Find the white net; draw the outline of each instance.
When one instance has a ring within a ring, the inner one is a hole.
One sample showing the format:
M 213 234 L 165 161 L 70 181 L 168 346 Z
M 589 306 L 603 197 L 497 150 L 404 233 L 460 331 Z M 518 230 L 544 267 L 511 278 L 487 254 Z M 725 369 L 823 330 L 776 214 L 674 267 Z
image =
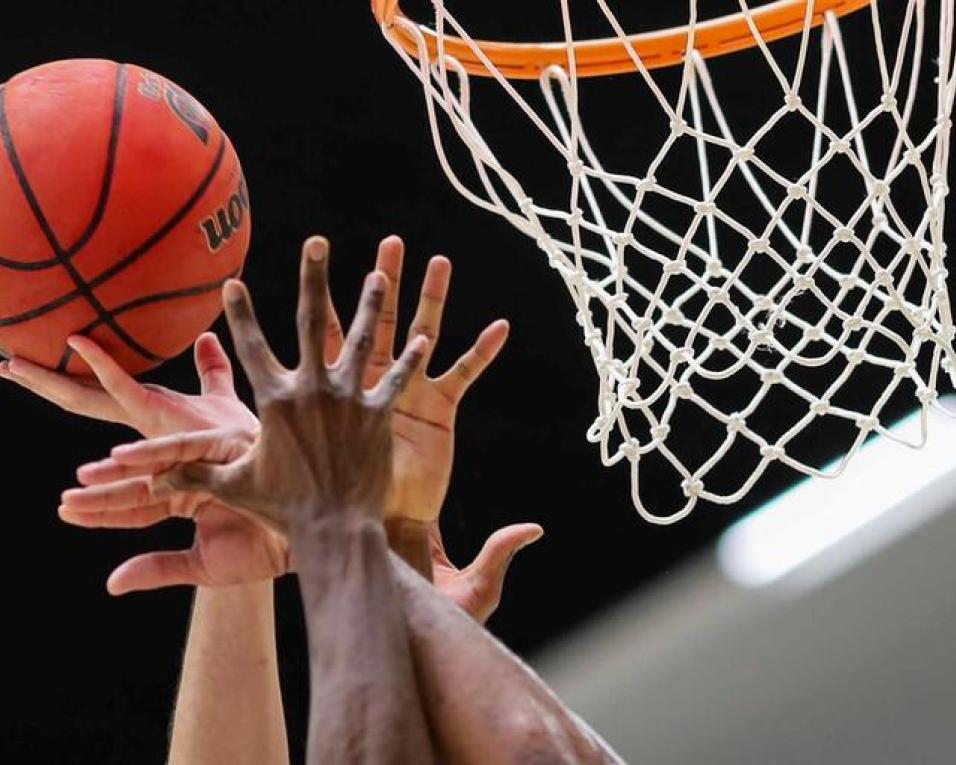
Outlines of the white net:
M 725 504 L 740 500 L 774 462 L 809 475 L 821 475 L 813 440 L 841 433 L 839 473 L 870 433 L 883 433 L 889 401 L 902 395 L 923 405 L 923 426 L 907 444 L 918 447 L 925 438 L 926 409 L 937 403 L 942 369 L 951 372 L 953 328 L 947 290 L 943 230 L 954 84 L 952 72 L 953 0 L 905 0 L 873 4 L 841 20 L 828 13 L 822 26 L 813 25 L 813 2 L 807 3 L 803 32 L 785 41 L 765 42 L 746 1 L 739 3 L 756 44 L 751 50 L 707 61 L 694 48 L 699 2 L 689 0 L 684 61 L 672 69 L 648 70 L 606 0 L 591 0 L 634 64 L 632 73 L 610 83 L 619 90 L 611 123 L 606 112 L 589 125 L 575 61 L 570 0 L 555 0 L 567 44 L 567 66 L 547 68 L 529 92 L 499 72 L 442 0 L 435 0 L 432 31 L 399 17 L 393 22 L 417 41 L 418 57 L 408 54 L 384 26 L 386 36 L 423 84 L 427 114 L 439 160 L 455 188 L 471 202 L 501 216 L 534 241 L 567 287 L 599 378 L 596 419 L 586 435 L 599 445 L 605 465 L 630 462 L 633 502 L 642 516 L 658 524 L 680 520 L 702 499 Z M 508 96 L 516 120 L 540 133 L 563 173 L 562 181 L 531 190 L 489 135 L 503 131 L 497 113 L 483 124 L 477 98 L 481 88 Z M 609 133 L 640 134 L 640 148 L 607 162 L 589 132 Z M 463 38 L 490 79 L 470 77 L 445 48 L 446 34 Z M 648 475 L 656 486 L 672 477 L 675 489 L 668 507 L 649 507 L 645 496 Z M 724 89 L 735 95 L 732 110 L 721 100 Z M 741 88 L 753 95 L 742 109 Z

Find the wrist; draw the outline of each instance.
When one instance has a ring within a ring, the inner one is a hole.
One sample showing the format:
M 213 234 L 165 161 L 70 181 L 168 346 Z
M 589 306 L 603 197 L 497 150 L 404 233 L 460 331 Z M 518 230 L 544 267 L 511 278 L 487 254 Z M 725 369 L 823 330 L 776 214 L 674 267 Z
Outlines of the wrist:
M 430 545 L 430 534 L 432 523 L 403 517 L 389 517 L 384 522 L 384 526 L 390 548 L 428 581 L 432 581 L 432 569 Z

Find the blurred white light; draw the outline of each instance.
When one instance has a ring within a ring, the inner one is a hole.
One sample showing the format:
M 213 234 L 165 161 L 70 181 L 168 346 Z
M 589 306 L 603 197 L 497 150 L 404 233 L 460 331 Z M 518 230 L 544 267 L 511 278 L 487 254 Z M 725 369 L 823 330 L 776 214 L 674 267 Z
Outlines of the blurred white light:
M 932 410 L 929 416 L 928 441 L 922 449 L 912 449 L 882 436 L 866 442 L 841 477 L 834 479 L 808 478 L 727 529 L 718 541 L 717 556 L 722 571 L 732 582 L 745 587 L 764 587 L 795 573 L 803 573 L 804 583 L 821 581 L 845 570 L 938 513 L 956 504 L 956 419 Z M 910 441 L 919 431 L 919 411 L 892 426 L 891 432 L 905 434 Z M 954 479 L 952 483 L 939 480 L 949 474 Z M 936 482 L 940 482 L 942 492 L 931 489 Z

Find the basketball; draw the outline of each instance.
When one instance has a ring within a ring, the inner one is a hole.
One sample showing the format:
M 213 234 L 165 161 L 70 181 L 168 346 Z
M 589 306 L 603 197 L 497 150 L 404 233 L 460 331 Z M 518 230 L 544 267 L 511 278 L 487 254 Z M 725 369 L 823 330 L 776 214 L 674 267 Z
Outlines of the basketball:
M 188 93 L 160 75 L 137 66 L 102 60 L 66 60 L 46 64 L 18 74 L 0 88 L 0 355 L 20 357 L 77 376 L 90 372 L 65 344 L 69 336 L 82 333 L 99 343 L 129 372 L 141 373 L 184 351 L 221 312 L 221 287 L 226 279 L 239 275 L 249 246 L 251 226 L 249 197 L 237 153 L 212 116 Z

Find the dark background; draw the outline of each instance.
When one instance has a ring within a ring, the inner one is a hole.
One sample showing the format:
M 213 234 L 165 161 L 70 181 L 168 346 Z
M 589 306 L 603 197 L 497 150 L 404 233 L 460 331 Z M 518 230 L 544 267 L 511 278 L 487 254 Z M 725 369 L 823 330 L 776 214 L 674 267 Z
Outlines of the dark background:
M 373 24 L 365 1 L 261 0 L 257 2 L 127 2 L 39 0 L 5 9 L 0 41 L 0 80 L 47 60 L 98 56 L 136 63 L 164 74 L 196 95 L 227 129 L 243 161 L 254 211 L 254 239 L 246 275 L 269 335 L 291 361 L 296 270 L 300 243 L 309 234 L 322 233 L 333 241 L 333 289 L 347 314 L 381 236 L 399 232 L 409 245 L 402 315 L 408 320 L 428 255 L 441 252 L 453 258 L 455 272 L 446 325 L 434 369 L 450 364 L 488 322 L 502 316 L 512 320 L 513 336 L 503 356 L 469 396 L 461 412 L 454 479 L 442 520 L 449 550 L 457 562 L 468 562 L 491 532 L 510 521 L 537 521 L 547 529 L 546 539 L 518 556 L 491 630 L 521 655 L 534 651 L 637 586 L 664 575 L 733 520 L 794 479 L 789 473 L 772 472 L 743 503 L 731 508 L 700 507 L 688 520 L 669 529 L 646 525 L 633 512 L 627 468 L 605 470 L 583 435 L 593 419 L 596 379 L 564 288 L 534 246 L 500 220 L 468 205 L 445 182 L 427 135 L 419 86 L 402 67 Z M 59 524 L 54 511 L 76 464 L 102 455 L 129 432 L 69 416 L 11 386 L 3 387 L 6 538 L 0 570 L 6 597 L 3 633 L 5 715 L 0 725 L 0 762 L 148 763 L 162 762 L 192 593 L 183 589 L 110 600 L 104 589 L 105 578 L 118 562 L 139 551 L 189 545 L 190 527 L 173 524 L 142 533 L 85 532 Z M 300 755 L 306 700 L 306 661 L 294 581 L 278 583 L 282 669 L 294 750 Z M 183 391 L 196 386 L 190 359 L 181 357 L 150 378 Z M 648 26 L 679 21 L 681 3 L 643 19 Z M 538 27 L 528 13 L 517 13 L 518 29 L 557 32 L 558 26 Z M 820 459 L 836 451 L 822 444 Z

